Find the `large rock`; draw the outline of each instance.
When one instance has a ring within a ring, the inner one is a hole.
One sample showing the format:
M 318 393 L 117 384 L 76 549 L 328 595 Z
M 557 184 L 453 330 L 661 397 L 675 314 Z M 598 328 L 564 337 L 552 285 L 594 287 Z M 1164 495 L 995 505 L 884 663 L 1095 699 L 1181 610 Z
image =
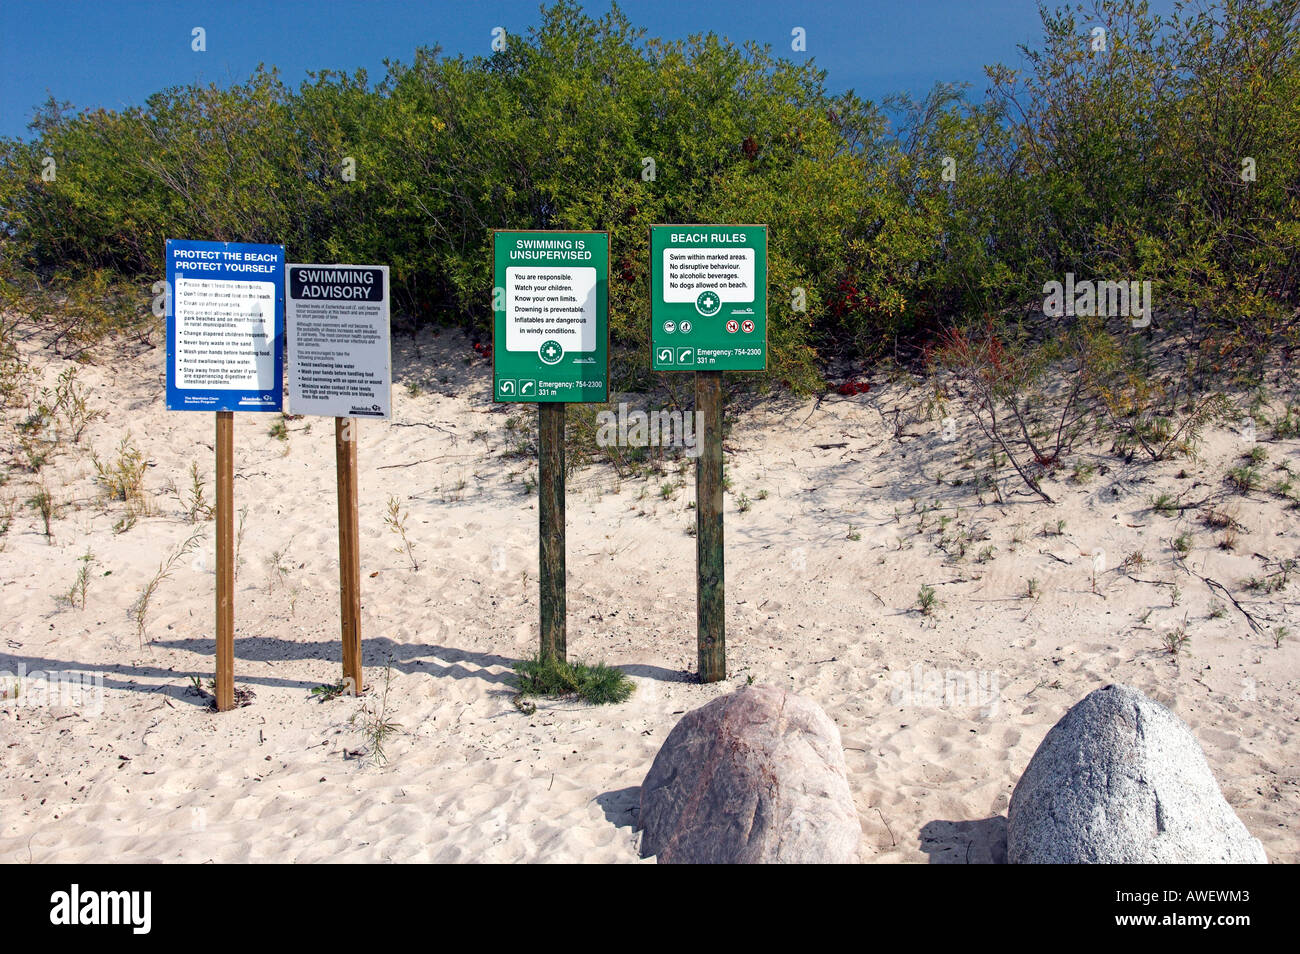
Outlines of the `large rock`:
M 689 713 L 678 722 L 659 751 L 641 789 L 642 856 L 657 855 L 659 863 L 842 863 L 854 861 L 862 831 L 847 780 L 839 730 L 818 705 L 804 698 L 772 687 L 745 687 Z
M 1012 793 L 1008 815 L 1008 860 L 1012 863 L 1268 863 L 1261 844 L 1252 837 L 1223 797 L 1195 736 L 1175 714 L 1137 691 L 1121 684 L 1095 690 L 1078 703 L 1048 732 Z

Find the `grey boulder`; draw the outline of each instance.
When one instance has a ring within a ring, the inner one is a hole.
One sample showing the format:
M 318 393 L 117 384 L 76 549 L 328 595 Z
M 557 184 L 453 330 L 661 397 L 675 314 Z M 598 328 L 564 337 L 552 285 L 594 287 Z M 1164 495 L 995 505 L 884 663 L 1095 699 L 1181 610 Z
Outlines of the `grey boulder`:
M 775 687 L 745 687 L 686 714 L 668 735 L 641 787 L 642 856 L 656 856 L 659 863 L 853 863 L 862 831 L 848 783 L 839 731 L 822 709 L 812 701 Z
M 1007 856 L 1010 863 L 1268 863 L 1262 845 L 1249 832 L 1225 800 L 1195 736 L 1175 714 L 1138 691 L 1123 685 L 1110 685 L 1092 692 L 1073 707 L 1046 735 L 1013 791 L 1008 811 Z

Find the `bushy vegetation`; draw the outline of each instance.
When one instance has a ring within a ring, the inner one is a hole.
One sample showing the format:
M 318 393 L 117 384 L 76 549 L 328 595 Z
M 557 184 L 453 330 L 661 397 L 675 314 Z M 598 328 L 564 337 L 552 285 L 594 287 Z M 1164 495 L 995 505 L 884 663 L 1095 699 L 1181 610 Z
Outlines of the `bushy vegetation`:
M 168 237 L 284 243 L 295 260 L 390 263 L 399 317 L 485 329 L 490 319 L 491 228 L 608 229 L 611 233 L 612 370 L 616 387 L 648 386 L 648 225 L 675 222 L 768 222 L 771 367 L 767 382 L 817 389 L 826 358 L 906 356 L 947 326 L 1000 327 L 1008 314 L 1041 307 L 1043 283 L 1070 272 L 1095 279 L 1152 280 L 1161 314 L 1196 323 L 1193 353 L 1221 366 L 1295 344 L 1300 240 L 1300 42 L 1295 0 L 1206 0 L 1162 21 L 1137 0 L 1106 0 L 1093 8 L 1044 11 L 1042 45 L 1026 52 L 1023 68 L 989 67 L 989 96 L 941 85 L 919 103 L 833 94 L 816 64 L 704 34 L 679 43 L 648 38 L 617 10 L 595 19 L 567 2 L 548 8 L 539 27 L 488 57 L 446 57 L 427 47 L 373 84 L 365 74 L 320 73 L 293 90 L 267 69 L 229 88 L 191 86 L 160 91 L 138 109 L 77 111 L 52 101 L 38 112 L 30 141 L 0 141 L 0 283 L 7 308 L 48 298 L 69 279 L 93 283 L 112 305 L 98 320 L 138 329 Z M 101 329 L 85 318 L 67 331 L 71 341 Z M 1092 352 L 1114 330 L 1089 329 Z M 136 300 L 122 298 L 121 281 L 135 282 Z M 1105 50 L 1094 49 L 1096 25 L 1106 29 Z
M 602 663 L 591 665 L 563 660 L 551 655 L 540 654 L 516 663 L 514 680 L 519 700 L 534 697 L 574 697 L 593 705 L 621 703 L 631 697 L 636 685 L 623 673 Z

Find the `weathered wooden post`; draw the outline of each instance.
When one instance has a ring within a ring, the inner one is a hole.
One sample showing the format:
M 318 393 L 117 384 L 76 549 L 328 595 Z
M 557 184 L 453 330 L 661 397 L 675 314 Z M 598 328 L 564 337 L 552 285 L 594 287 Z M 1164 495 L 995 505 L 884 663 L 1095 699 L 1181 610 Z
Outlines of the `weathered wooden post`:
M 722 680 L 726 673 L 725 634 L 725 594 L 722 431 L 723 423 L 723 371 L 696 371 L 696 409 L 699 415 L 700 456 L 697 461 L 697 649 L 699 679 L 704 683 Z
M 539 491 L 540 583 L 540 650 L 542 655 L 564 661 L 566 656 L 565 490 L 565 404 L 539 404 Z
M 339 531 L 340 611 L 341 619 L 341 650 L 344 685 L 350 694 L 359 694 L 364 687 L 362 666 L 361 633 L 360 561 L 357 464 L 358 422 L 350 418 L 335 417 L 336 476 Z

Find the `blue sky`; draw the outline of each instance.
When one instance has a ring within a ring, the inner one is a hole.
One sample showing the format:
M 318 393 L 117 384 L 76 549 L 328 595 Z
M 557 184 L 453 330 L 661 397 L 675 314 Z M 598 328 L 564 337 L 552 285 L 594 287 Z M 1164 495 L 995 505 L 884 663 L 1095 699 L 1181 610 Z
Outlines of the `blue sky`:
M 26 136 L 33 109 L 51 94 L 76 106 L 116 108 L 141 104 L 147 95 L 165 87 L 196 82 L 226 84 L 246 78 L 259 62 L 278 66 L 286 83 L 297 85 L 309 70 L 366 68 L 375 82 L 382 77 L 384 58 L 410 62 L 415 46 L 440 44 L 447 53 L 488 54 L 494 26 L 518 33 L 539 20 L 539 2 L 441 2 L 434 0 L 111 0 L 5 0 L 0 30 L 0 136 Z M 674 38 L 711 30 L 737 41 L 756 39 L 794 57 L 809 56 L 829 72 L 830 87 L 877 99 L 899 90 L 919 95 L 940 81 L 970 82 L 977 99 L 984 89 L 983 65 L 994 62 L 1019 63 L 1018 43 L 1035 43 L 1040 33 L 1035 0 L 907 0 L 805 3 L 786 0 L 626 0 L 620 7 L 651 35 Z M 807 31 L 807 54 L 790 53 L 791 30 L 798 25 Z M 191 51 L 192 28 L 205 28 L 207 52 Z M 607 11 L 609 0 L 584 4 L 593 15 Z M 1156 0 L 1152 8 L 1165 11 L 1172 4 Z

